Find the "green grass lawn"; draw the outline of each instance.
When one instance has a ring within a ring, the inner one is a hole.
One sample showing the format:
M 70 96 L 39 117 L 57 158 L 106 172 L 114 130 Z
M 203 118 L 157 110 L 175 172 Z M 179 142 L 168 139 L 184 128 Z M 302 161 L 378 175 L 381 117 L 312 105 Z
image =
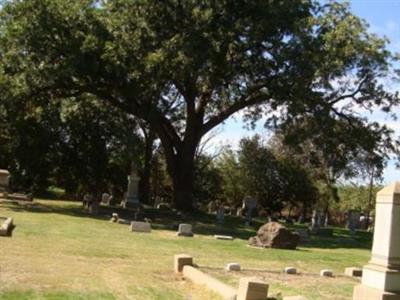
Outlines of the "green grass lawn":
M 270 294 L 287 296 L 300 294 L 311 299 L 351 299 L 352 290 L 357 280 L 341 276 L 347 266 L 363 266 L 369 258 L 370 235 L 361 232 L 351 239 L 344 230 L 336 229 L 334 238 L 312 238 L 310 243 L 300 246 L 298 250 L 256 249 L 247 246 L 247 238 L 255 233 L 255 228 L 245 228 L 239 218 L 228 217 L 224 226 L 214 226 L 214 216 L 198 215 L 194 217 L 195 221 L 187 216 L 180 220 L 172 215 L 156 215 L 153 210 L 148 212 L 153 221 L 153 230 L 151 234 L 129 232 L 128 225 L 110 223 L 107 216 L 117 209 L 102 209 L 103 217 L 93 218 L 83 212 L 79 203 L 61 201 L 37 200 L 32 204 L 22 204 L 0 201 L 0 216 L 14 218 L 15 228 L 12 238 L 0 237 L 0 299 L 164 299 L 220 299 L 201 287 L 177 279 L 173 273 L 173 256 L 181 252 L 193 255 L 196 263 L 204 271 L 236 287 L 241 276 L 259 276 L 270 284 Z M 190 221 L 194 226 L 195 238 L 175 237 L 175 229 L 178 223 Z M 226 273 L 223 269 L 228 262 L 239 262 L 243 270 L 235 274 Z M 331 268 L 338 277 L 326 279 L 317 276 L 321 268 Z M 214 240 L 212 234 L 232 234 L 239 238 L 232 241 Z M 296 266 L 302 275 L 285 275 L 280 271 L 286 266 Z M 129 213 L 125 212 L 125 217 L 129 218 Z

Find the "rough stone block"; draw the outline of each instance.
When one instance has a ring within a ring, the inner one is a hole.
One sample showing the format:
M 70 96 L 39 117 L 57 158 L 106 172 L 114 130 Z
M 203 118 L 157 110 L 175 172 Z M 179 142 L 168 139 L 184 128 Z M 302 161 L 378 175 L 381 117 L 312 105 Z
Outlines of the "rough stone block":
M 151 227 L 150 223 L 144 222 L 132 221 L 130 227 L 130 231 L 135 232 L 144 232 L 148 233 L 151 232 Z
M 233 237 L 232 236 L 222 235 L 214 235 L 215 240 L 216 239 L 223 240 L 228 240 L 232 241 L 233 239 Z
M 262 300 L 267 299 L 269 285 L 262 281 L 256 278 L 250 278 L 246 277 L 240 279 L 238 291 L 237 296 L 237 300 Z
M 189 255 L 185 254 L 179 254 L 174 256 L 174 270 L 177 274 L 182 272 L 184 266 L 187 265 L 192 266 L 193 264 L 193 257 Z
M 191 266 L 187 265 L 183 267 L 183 277 L 192 281 L 193 283 L 206 286 L 207 288 L 220 295 L 223 299 L 235 300 L 235 299 L 239 300 L 239 298 L 236 298 L 236 290 L 230 286 L 229 286 L 210 276 Z
M 292 275 L 297 274 L 297 269 L 294 267 L 285 267 L 284 272 L 286 274 L 290 274 Z
M 192 237 L 193 237 L 192 226 L 191 224 L 180 224 L 178 229 L 177 236 Z
M 349 267 L 345 269 L 345 275 L 351 277 L 362 277 L 362 273 L 363 273 L 361 268 L 351 267 Z
M 225 268 L 226 271 L 240 271 L 241 269 L 241 267 L 239 263 L 228 263 Z
M 333 277 L 333 273 L 332 271 L 327 269 L 324 269 L 320 271 L 320 276 L 323 277 Z

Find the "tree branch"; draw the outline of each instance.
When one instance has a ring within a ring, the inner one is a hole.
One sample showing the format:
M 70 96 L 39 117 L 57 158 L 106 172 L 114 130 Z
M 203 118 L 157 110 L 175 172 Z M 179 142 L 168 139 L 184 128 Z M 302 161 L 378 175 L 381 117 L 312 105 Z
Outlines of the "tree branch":
M 203 135 L 213 128 L 218 125 L 224 121 L 232 115 L 237 112 L 244 108 L 252 106 L 263 102 L 268 96 L 268 95 L 262 93 L 260 94 L 255 95 L 249 99 L 245 99 L 248 97 L 243 97 L 238 101 L 229 107 L 225 110 L 221 112 L 217 115 L 209 119 L 203 126 L 201 131 L 202 135 Z
M 365 76 L 361 81 L 356 89 L 353 93 L 343 95 L 333 100 L 329 101 L 329 103 L 328 104 L 332 106 L 337 103 L 347 98 L 353 98 L 361 91 L 362 87 L 367 80 L 368 80 L 369 76 Z

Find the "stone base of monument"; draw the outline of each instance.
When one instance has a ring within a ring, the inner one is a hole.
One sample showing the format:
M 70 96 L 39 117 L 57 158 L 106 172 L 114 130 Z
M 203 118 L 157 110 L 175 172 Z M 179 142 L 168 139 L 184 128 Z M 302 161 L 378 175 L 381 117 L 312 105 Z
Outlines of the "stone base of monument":
M 353 295 L 353 300 L 400 300 L 400 244 L 398 239 L 400 232 L 400 182 L 395 182 L 378 192 L 376 198 L 375 228 L 371 258 L 370 262 L 363 268 L 361 285 L 355 287 Z
M 353 300 L 400 300 L 400 291 L 399 293 L 395 293 L 387 292 L 376 289 L 362 285 L 359 285 L 354 288 L 353 296 Z

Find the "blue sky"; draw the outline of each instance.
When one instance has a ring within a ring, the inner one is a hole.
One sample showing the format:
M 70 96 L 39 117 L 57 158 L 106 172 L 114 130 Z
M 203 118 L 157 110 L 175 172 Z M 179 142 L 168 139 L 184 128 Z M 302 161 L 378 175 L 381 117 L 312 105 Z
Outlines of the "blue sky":
M 370 25 L 370 31 L 386 37 L 390 40 L 389 49 L 395 52 L 400 52 L 400 0 L 352 0 L 350 2 L 353 13 L 358 16 L 366 20 Z M 218 129 L 220 132 L 213 140 L 213 145 L 230 145 L 235 147 L 240 139 L 245 136 L 250 136 L 258 132 L 265 137 L 268 133 L 263 127 L 261 122 L 255 130 L 245 130 L 244 125 L 239 116 L 234 116 Z M 394 121 L 386 117 L 380 113 L 372 113 L 374 114 L 364 113 L 372 120 L 386 124 L 395 130 L 396 136 L 400 136 L 400 121 Z M 400 180 L 400 170 L 395 168 L 395 161 L 390 161 L 384 173 L 384 183 L 388 183 L 393 181 Z M 400 84 L 391 87 L 391 89 L 400 90 Z M 400 117 L 400 108 L 398 111 Z

